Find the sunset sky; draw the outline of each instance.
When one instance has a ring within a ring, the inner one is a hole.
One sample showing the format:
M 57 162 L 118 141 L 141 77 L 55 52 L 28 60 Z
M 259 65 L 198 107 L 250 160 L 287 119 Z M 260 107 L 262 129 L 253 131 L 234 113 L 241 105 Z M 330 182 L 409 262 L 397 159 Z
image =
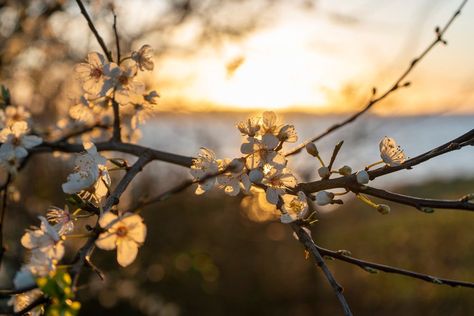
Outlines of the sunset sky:
M 162 56 L 157 63 L 153 78 L 162 97 L 162 106 L 173 108 L 185 108 L 189 110 L 244 110 L 269 109 L 306 111 L 324 114 L 331 113 L 351 112 L 359 109 L 370 96 L 370 92 L 374 84 L 380 93 L 401 74 L 414 56 L 422 51 L 433 39 L 435 26 L 445 24 L 461 1 L 424 0 L 410 1 L 390 1 L 358 0 L 354 1 L 316 1 L 313 6 L 302 6 L 300 1 L 282 3 L 262 14 L 263 24 L 245 37 L 235 40 L 226 40 L 218 45 L 203 44 L 193 50 L 192 54 L 167 54 Z M 457 114 L 474 112 L 474 4 L 468 3 L 463 12 L 448 31 L 446 38 L 449 43 L 447 47 L 437 46 L 407 79 L 413 83 L 411 87 L 398 92 L 376 108 L 374 113 L 394 115 L 437 113 Z M 162 2 L 141 0 L 132 10 L 130 1 L 118 1 L 118 7 L 122 15 L 129 15 L 129 20 L 122 23 L 123 28 L 132 27 L 138 20 L 142 23 L 154 18 L 153 13 L 160 9 Z M 185 24 L 174 31 L 176 44 L 184 47 L 193 35 L 193 22 Z M 140 9 L 139 3 L 146 3 L 148 10 Z M 233 64 L 235 71 L 229 71 Z M 149 42 L 153 47 L 158 43 Z

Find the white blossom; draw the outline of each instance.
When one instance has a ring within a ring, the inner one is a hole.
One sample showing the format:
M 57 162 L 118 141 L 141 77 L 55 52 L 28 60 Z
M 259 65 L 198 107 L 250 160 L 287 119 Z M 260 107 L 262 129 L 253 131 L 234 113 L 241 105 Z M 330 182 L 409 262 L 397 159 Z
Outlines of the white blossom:
M 144 89 L 144 84 L 136 80 L 135 77 L 137 73 L 137 64 L 129 60 L 124 62 L 119 66 L 114 63 L 110 63 L 104 68 L 104 72 L 108 78 L 104 84 L 104 87 L 101 95 L 107 94 L 110 89 L 114 89 L 115 99 L 121 105 L 129 104 L 135 96 L 143 93 Z
M 47 212 L 46 217 L 49 222 L 55 224 L 53 226 L 59 235 L 63 235 L 71 233 L 74 229 L 74 224 L 72 214 L 70 214 L 67 204 L 64 209 L 58 208 L 53 206 L 49 208 Z
M 190 169 L 191 174 L 195 180 L 200 181 L 210 175 L 217 174 L 219 170 L 219 164 L 216 158 L 215 154 L 212 150 L 202 147 L 199 154 L 197 159 L 193 159 L 193 163 Z M 216 177 L 211 177 L 200 183 L 199 183 L 195 193 L 199 195 L 204 193 L 212 189 L 216 182 Z
M 266 198 L 269 203 L 276 205 L 278 202 L 281 195 L 285 194 L 285 190 L 288 188 L 294 188 L 297 183 L 296 179 L 288 168 L 280 169 L 275 168 L 271 166 L 265 165 L 269 168 L 264 168 L 264 177 L 262 183 L 267 186 L 266 191 Z
M 152 91 L 147 94 L 143 94 L 135 95 L 130 98 L 130 102 L 133 106 L 134 114 L 131 120 L 131 127 L 134 129 L 138 127 L 139 125 L 144 123 L 157 109 L 156 105 L 158 101 L 159 96 L 156 91 Z
M 96 52 L 92 52 L 88 54 L 85 63 L 81 63 L 76 65 L 74 69 L 78 75 L 83 84 L 82 86 L 85 91 L 89 93 L 94 95 L 98 95 L 104 92 L 104 83 L 106 78 L 104 68 L 107 64 L 105 57 L 101 54 Z
M 279 131 L 277 136 L 280 141 L 285 142 L 293 143 L 297 141 L 298 139 L 296 131 L 293 125 L 283 125 L 285 126 L 281 127 Z
M 308 211 L 308 205 L 306 196 L 304 192 L 299 191 L 297 196 L 286 194 L 282 196 L 283 201 L 282 210 L 283 213 L 281 217 L 281 222 L 286 224 L 305 217 Z
M 35 289 L 19 294 L 15 295 L 8 301 L 8 305 L 13 306 L 14 313 L 17 313 L 21 311 L 38 299 L 43 295 L 42 291 L 39 289 Z M 29 311 L 28 316 L 39 316 L 43 314 L 43 306 L 41 305 L 36 307 Z
M 5 126 L 8 127 L 12 126 L 15 122 L 19 122 L 23 121 L 27 122 L 29 121 L 31 116 L 30 112 L 26 110 L 23 106 L 16 106 L 10 105 L 5 108 L 4 115 Z
M 228 168 L 230 170 L 218 176 L 217 177 L 217 182 L 220 187 L 224 188 L 224 192 L 232 196 L 236 196 L 242 188 L 244 192 L 249 192 L 251 184 L 249 176 L 246 172 L 247 171 L 245 167 L 243 162 L 239 159 L 235 159 L 231 161 L 224 160 L 223 164 L 221 168 L 223 170 Z
M 402 149 L 398 146 L 393 138 L 384 137 L 380 143 L 379 146 L 382 160 L 389 166 L 398 166 L 403 163 L 407 159 Z
M 3 151 L 12 151 L 17 158 L 25 158 L 28 154 L 28 149 L 32 148 L 42 143 L 42 139 L 40 137 L 33 135 L 26 135 L 29 131 L 28 124 L 24 121 L 20 121 L 14 123 L 11 127 L 7 127 L 3 129 L 0 133 L 0 140 L 3 144 L 1 146 Z
M 263 137 L 262 140 L 253 137 L 249 137 L 246 142 L 241 145 L 241 152 L 246 155 L 246 164 L 247 168 L 252 169 L 262 167 L 266 164 L 272 164 L 278 168 L 282 168 L 286 165 L 287 161 L 285 157 L 279 153 L 273 150 L 278 144 L 278 139 L 270 137 Z M 276 139 L 276 142 L 273 140 Z
M 108 193 L 111 182 L 107 167 L 106 166 L 106 159 L 98 153 L 94 143 L 87 142 L 83 144 L 87 153 L 80 154 L 76 159 L 74 172 L 68 176 L 66 183 L 63 183 L 62 188 L 65 193 L 71 194 L 78 193 L 86 199 L 92 199 L 97 202 L 100 202 Z
M 137 51 L 132 52 L 131 57 L 137 64 L 141 71 L 147 70 L 151 71 L 154 67 L 153 56 L 153 50 L 151 46 L 149 45 L 144 45 Z
M 238 123 L 237 127 L 242 134 L 253 138 L 260 129 L 260 118 L 258 117 L 251 117 L 246 120 L 239 123 Z
M 101 233 L 96 241 L 97 248 L 98 247 L 105 250 L 112 250 L 117 248 L 117 260 L 120 265 L 124 267 L 130 265 L 136 258 L 138 251 L 138 247 L 142 245 L 145 239 L 147 230 L 142 218 L 138 214 L 126 213 L 120 217 L 108 211 L 107 213 L 103 214 L 99 220 L 99 224 L 106 232 Z
M 56 230 L 47 222 L 46 218 L 40 216 L 41 224 L 40 228 L 36 228 L 31 230 L 27 230 L 21 239 L 21 244 L 26 248 L 32 251 L 32 257 L 37 256 L 35 255 L 41 256 L 45 255 L 45 256 L 54 260 L 59 260 L 63 257 L 64 253 L 64 247 L 63 242 L 60 236 Z

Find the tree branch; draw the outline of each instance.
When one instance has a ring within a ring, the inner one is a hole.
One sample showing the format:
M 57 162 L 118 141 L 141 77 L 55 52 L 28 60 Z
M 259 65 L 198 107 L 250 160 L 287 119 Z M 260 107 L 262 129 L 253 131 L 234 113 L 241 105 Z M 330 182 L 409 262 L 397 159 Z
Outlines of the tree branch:
M 311 237 L 303 228 L 296 224 L 292 222 L 291 227 L 294 231 L 298 237 L 299 241 L 303 244 L 307 251 L 309 251 L 312 255 L 317 264 L 324 274 L 334 291 L 341 305 L 346 316 L 352 315 L 350 308 L 343 294 L 343 289 L 337 282 L 325 263 L 323 258 L 318 248 L 314 242 Z
M 425 208 L 448 209 L 454 209 L 470 211 L 474 211 L 474 204 L 467 201 L 457 200 L 446 200 L 428 199 L 409 196 L 395 193 L 371 187 L 366 186 L 362 188 L 352 189 L 351 190 L 356 193 L 362 193 L 380 198 L 402 204 L 412 206 L 421 211 Z
M 454 280 L 442 278 L 398 268 L 376 263 L 354 258 L 343 254 L 343 252 L 329 250 L 322 247 L 316 245 L 316 247 L 322 255 L 326 256 L 358 266 L 365 270 L 373 269 L 384 272 L 402 275 L 421 280 L 434 284 L 444 285 L 448 285 L 454 287 L 461 287 L 474 288 L 474 283 Z
M 373 96 L 363 108 L 363 109 L 341 122 L 333 125 L 324 132 L 308 140 L 288 151 L 285 156 L 293 155 L 299 153 L 308 143 L 315 142 L 335 131 L 354 121 L 359 117 L 372 108 L 373 106 L 386 98 L 394 92 L 403 87 L 407 87 L 409 83 L 402 83 L 415 67 L 436 45 L 441 43 L 446 44 L 446 43 L 443 37 L 446 32 L 455 19 L 460 15 L 463 8 L 468 0 L 464 0 L 442 29 L 436 31 L 436 37 L 421 54 L 413 59 L 406 70 L 398 78 L 392 86 L 386 90 L 383 94 L 374 99 L 375 93 L 373 93 Z M 375 87 L 373 91 L 375 92 Z
M 152 152 L 146 152 L 136 161 L 119 182 L 115 189 L 105 202 L 103 209 L 104 213 L 110 211 L 113 206 L 119 203 L 120 197 L 133 179 L 152 159 Z M 95 227 L 94 227 L 92 235 L 79 250 L 73 262 L 73 266 L 71 268 L 71 275 L 73 282 L 73 289 L 75 289 L 81 272 L 84 265 L 87 264 L 89 255 L 95 246 L 95 242 L 99 235 L 101 228 L 97 220 Z
M 104 41 L 103 39 L 98 32 L 84 5 L 81 0 L 75 0 L 78 5 L 82 14 L 86 20 L 90 29 L 94 35 L 97 41 L 101 47 L 109 62 L 113 61 L 111 53 Z

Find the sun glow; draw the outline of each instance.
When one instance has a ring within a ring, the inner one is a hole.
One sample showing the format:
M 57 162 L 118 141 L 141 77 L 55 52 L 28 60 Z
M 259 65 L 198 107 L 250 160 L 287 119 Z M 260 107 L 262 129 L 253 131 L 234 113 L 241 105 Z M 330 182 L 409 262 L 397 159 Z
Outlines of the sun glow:
M 254 109 L 281 109 L 285 110 L 306 108 L 317 109 L 328 105 L 327 90 L 338 90 L 341 85 L 338 74 L 341 66 L 336 59 L 307 48 L 307 36 L 301 33 L 302 25 L 293 23 L 255 33 L 240 44 L 229 43 L 219 50 L 207 50 L 198 56 L 182 61 L 175 59 L 171 62 L 163 62 L 163 67 L 159 70 L 163 76 L 169 75 L 176 78 L 178 82 L 188 82 L 185 86 L 178 86 L 175 92 L 172 85 L 166 88 L 166 93 L 168 97 L 180 99 L 185 95 L 185 99 L 194 104 L 201 103 L 215 106 L 219 109 L 243 110 Z

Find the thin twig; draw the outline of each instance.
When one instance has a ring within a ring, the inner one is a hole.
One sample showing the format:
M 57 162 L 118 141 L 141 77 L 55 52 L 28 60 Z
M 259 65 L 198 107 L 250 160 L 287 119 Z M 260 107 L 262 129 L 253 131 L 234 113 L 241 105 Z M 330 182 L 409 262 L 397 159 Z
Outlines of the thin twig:
M 443 37 L 446 32 L 455 19 L 460 15 L 463 8 L 468 0 L 464 0 L 455 12 L 444 26 L 443 28 L 437 30 L 435 39 L 428 45 L 422 53 L 411 61 L 408 67 L 398 78 L 393 85 L 388 88 L 384 93 L 378 97 L 374 98 L 374 95 L 362 109 L 345 120 L 339 123 L 333 125 L 324 132 L 304 142 L 285 153 L 285 157 L 299 153 L 308 143 L 315 142 L 335 131 L 352 122 L 369 110 L 376 104 L 383 100 L 394 92 L 401 88 L 409 86 L 409 82 L 402 83 L 420 61 L 438 44 L 446 44 L 446 43 Z
M 360 267 L 365 270 L 374 269 L 380 271 L 407 276 L 413 278 L 422 280 L 433 284 L 446 285 L 454 287 L 461 287 L 474 288 L 474 283 L 462 281 L 447 279 L 411 271 L 386 265 L 371 262 L 359 259 L 346 255 L 340 251 L 332 251 L 316 245 L 317 248 L 322 255 L 330 257 L 339 260 L 352 264 L 356 265 Z
M 115 12 L 115 11 L 112 10 L 114 19 L 113 26 L 115 38 L 117 54 L 117 64 L 120 64 L 121 58 L 121 54 L 119 36 L 117 26 L 117 16 Z
M 119 142 L 121 142 L 121 129 L 120 110 L 119 105 L 117 101 L 115 99 L 115 90 L 113 96 L 112 100 L 112 104 L 114 117 L 113 128 L 113 132 L 112 141 Z
M 94 130 L 97 128 L 104 129 L 108 129 L 112 126 L 106 124 L 98 123 L 95 124 L 90 126 L 87 126 L 80 129 L 72 131 L 71 132 L 64 135 L 54 142 L 58 143 L 65 142 L 72 138 L 77 137 Z
M 104 41 L 103 39 L 98 32 L 84 5 L 81 0 L 75 0 L 78 5 L 82 14 L 85 18 L 91 31 L 92 31 L 97 41 L 101 47 L 109 62 L 113 61 L 111 53 Z
M 324 274 L 334 291 L 341 305 L 345 316 L 352 315 L 350 308 L 343 294 L 343 289 L 337 282 L 329 269 L 325 263 L 323 258 L 318 248 L 314 242 L 311 237 L 303 228 L 296 224 L 292 222 L 291 226 L 294 231 L 298 237 L 298 239 L 304 246 L 312 255 L 317 264 Z
M 406 205 L 412 206 L 419 210 L 427 212 L 430 212 L 424 208 L 435 209 L 453 209 L 470 211 L 474 211 L 474 204 L 467 201 L 455 200 L 446 200 L 430 199 L 414 197 L 395 193 L 379 189 L 372 187 L 365 186 L 365 187 L 354 191 L 359 192 L 387 200 Z
M 384 175 L 406 169 L 410 169 L 417 165 L 434 158 L 452 151 L 460 149 L 464 147 L 473 145 L 474 141 L 474 128 L 472 130 L 438 147 L 410 159 L 398 166 L 385 166 L 374 170 L 368 171 L 369 176 L 371 180 Z M 303 191 L 307 193 L 314 193 L 323 190 L 338 188 L 347 188 L 347 189 L 360 187 L 356 179 L 356 174 L 351 174 L 353 175 L 334 178 L 325 180 L 321 180 L 305 183 L 298 184 L 293 191 L 295 193 L 298 191 Z
M 37 286 L 35 283 L 35 285 L 24 288 L 16 289 L 4 289 L 0 290 L 0 297 L 10 297 L 10 296 L 24 293 L 34 289 L 38 287 Z
M 4 221 L 7 208 L 8 194 L 8 187 L 10 183 L 11 179 L 11 174 L 9 173 L 7 177 L 7 179 L 4 186 L 2 190 L 2 204 L 0 218 L 0 266 L 1 264 L 3 259 L 3 255 L 5 251 L 5 249 L 3 243 L 3 233 Z

